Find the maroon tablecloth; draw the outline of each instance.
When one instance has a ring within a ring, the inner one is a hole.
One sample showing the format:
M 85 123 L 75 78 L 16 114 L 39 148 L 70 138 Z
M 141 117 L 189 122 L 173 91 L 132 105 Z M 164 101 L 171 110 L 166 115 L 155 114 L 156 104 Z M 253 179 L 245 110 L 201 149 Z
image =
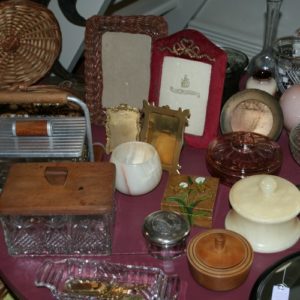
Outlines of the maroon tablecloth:
M 272 254 L 263 254 L 255 253 L 253 266 L 245 283 L 238 288 L 227 292 L 213 292 L 202 287 L 194 281 L 189 270 L 186 256 L 184 255 L 172 261 L 162 261 L 155 259 L 148 255 L 144 239 L 141 232 L 141 228 L 145 217 L 151 212 L 159 209 L 162 196 L 165 188 L 168 175 L 165 171 L 158 187 L 150 193 L 142 196 L 126 196 L 116 192 L 115 196 L 117 203 L 116 220 L 113 243 L 113 255 L 106 257 L 101 257 L 97 259 L 129 264 L 137 264 L 157 266 L 162 268 L 166 273 L 176 273 L 180 275 L 181 283 L 180 300 L 204 299 L 209 300 L 219 299 L 238 300 L 248 299 L 252 287 L 257 278 L 266 268 L 285 256 L 300 250 L 300 242 L 285 251 Z M 0 275 L 20 299 L 37 300 L 53 299 L 51 292 L 46 288 L 39 288 L 34 286 L 35 272 L 46 257 L 12 257 L 8 255 L 2 231 L 0 229 Z M 184 146 L 180 160 L 182 167 L 182 173 L 188 173 L 192 175 L 209 175 L 205 165 L 205 149 L 200 149 Z M 283 132 L 278 142 L 282 147 L 284 155 L 282 168 L 279 175 L 296 184 L 300 182 L 300 166 L 296 164 L 290 154 L 287 133 Z M 229 208 L 228 193 L 230 188 L 221 184 L 219 190 L 214 213 L 213 228 L 224 228 L 224 220 Z M 93 131 L 94 141 L 105 142 L 104 130 L 94 126 Z M 201 228 L 193 228 L 190 237 L 207 229 Z M 62 259 L 56 256 L 52 259 Z

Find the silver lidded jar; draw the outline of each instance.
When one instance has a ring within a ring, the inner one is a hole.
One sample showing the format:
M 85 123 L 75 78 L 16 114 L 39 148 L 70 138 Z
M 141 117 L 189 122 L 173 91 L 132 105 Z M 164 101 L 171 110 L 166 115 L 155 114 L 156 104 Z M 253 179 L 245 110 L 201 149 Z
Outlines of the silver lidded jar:
M 145 218 L 143 228 L 143 234 L 147 242 L 148 250 L 151 255 L 156 258 L 167 260 L 175 258 L 181 255 L 185 252 L 186 246 L 186 239 L 189 234 L 190 230 L 190 226 L 188 222 L 184 217 L 177 213 L 171 211 L 167 211 L 159 210 L 161 211 L 156 211 L 150 214 Z

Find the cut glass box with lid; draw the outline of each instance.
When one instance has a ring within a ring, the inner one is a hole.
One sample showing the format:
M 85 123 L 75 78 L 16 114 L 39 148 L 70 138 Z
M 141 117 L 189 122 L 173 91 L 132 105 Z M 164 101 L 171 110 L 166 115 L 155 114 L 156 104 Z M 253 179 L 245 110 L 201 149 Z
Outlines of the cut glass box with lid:
M 38 163 L 15 163 L 10 169 L 0 200 L 0 216 L 9 255 L 58 255 L 62 254 L 71 255 L 107 255 L 111 253 L 114 219 L 114 201 L 115 169 L 114 165 L 108 162 L 82 162 L 78 163 L 66 162 L 54 162 Z

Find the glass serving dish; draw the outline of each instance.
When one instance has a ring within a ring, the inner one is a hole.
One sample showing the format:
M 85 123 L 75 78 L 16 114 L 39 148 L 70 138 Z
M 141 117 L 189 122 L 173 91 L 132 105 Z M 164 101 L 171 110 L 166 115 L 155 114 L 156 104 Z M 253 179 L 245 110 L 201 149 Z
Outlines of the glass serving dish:
M 178 275 L 166 275 L 160 268 L 145 266 L 119 264 L 102 261 L 84 259 L 70 258 L 58 261 L 46 260 L 40 267 L 37 272 L 35 280 L 35 285 L 39 287 L 45 287 L 49 288 L 56 299 L 73 300 L 73 299 L 88 300 L 94 300 L 98 299 L 105 300 L 174 300 L 178 298 L 180 287 L 180 281 Z
M 225 134 L 214 139 L 209 144 L 206 156 L 206 161 L 208 169 L 212 176 L 219 177 L 221 182 L 230 185 L 247 176 L 258 174 L 275 174 L 280 170 L 282 162 L 282 152 L 279 144 L 272 140 L 268 137 L 257 133 L 251 132 L 238 131 Z

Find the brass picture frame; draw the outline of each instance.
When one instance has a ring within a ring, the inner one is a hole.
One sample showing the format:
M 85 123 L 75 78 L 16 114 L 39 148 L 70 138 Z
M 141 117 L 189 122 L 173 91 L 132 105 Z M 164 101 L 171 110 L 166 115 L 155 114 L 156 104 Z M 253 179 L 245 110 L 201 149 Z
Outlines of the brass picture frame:
M 112 152 L 116 146 L 122 143 L 131 141 L 135 141 L 139 139 L 140 132 L 141 128 L 140 123 L 140 113 L 139 109 L 130 106 L 126 104 L 121 104 L 111 108 L 106 108 L 106 120 L 105 124 L 106 134 L 106 153 L 108 154 Z
M 180 108 L 177 110 L 173 110 L 166 106 L 160 107 L 149 104 L 145 99 L 143 102 L 143 112 L 144 116 L 142 126 L 140 139 L 153 145 L 156 149 L 160 157 L 163 170 L 165 170 L 171 173 L 178 173 L 180 168 L 179 163 L 180 155 L 184 140 L 184 131 L 188 121 L 190 114 L 189 110 L 183 110 Z

